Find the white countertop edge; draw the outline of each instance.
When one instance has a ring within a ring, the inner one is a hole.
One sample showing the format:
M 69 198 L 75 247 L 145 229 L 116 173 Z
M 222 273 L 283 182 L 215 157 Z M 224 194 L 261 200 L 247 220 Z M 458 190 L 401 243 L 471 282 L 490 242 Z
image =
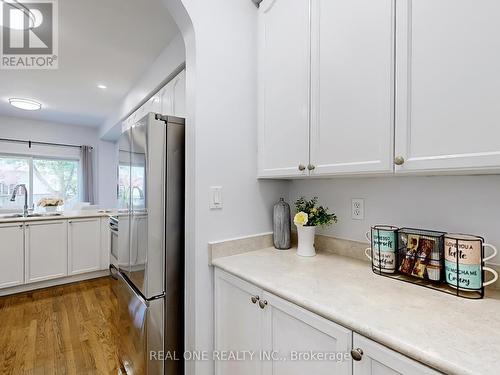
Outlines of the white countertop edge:
M 406 356 L 444 373 L 450 373 L 464 375 L 475 375 L 475 373 L 466 370 L 438 355 L 434 356 L 420 347 L 410 345 L 408 342 L 401 341 L 387 333 L 372 329 L 359 323 L 340 313 L 324 310 L 312 301 L 308 300 L 302 300 L 293 295 L 287 293 L 280 289 L 267 284 L 241 272 L 236 272 L 230 267 L 226 267 L 217 260 L 213 260 L 213 265 L 260 288 L 265 290 L 289 301 L 307 310 L 317 314 L 342 326 L 377 342 Z M 440 292 L 429 290 L 433 293 L 438 293 Z
M 112 212 L 82 211 L 67 211 L 69 212 L 64 212 L 60 215 L 47 216 L 29 217 L 2 218 L 0 216 L 0 224 L 14 223 L 19 222 L 30 222 L 34 221 L 61 220 L 70 219 L 87 218 L 104 217 L 108 217 L 112 215 Z

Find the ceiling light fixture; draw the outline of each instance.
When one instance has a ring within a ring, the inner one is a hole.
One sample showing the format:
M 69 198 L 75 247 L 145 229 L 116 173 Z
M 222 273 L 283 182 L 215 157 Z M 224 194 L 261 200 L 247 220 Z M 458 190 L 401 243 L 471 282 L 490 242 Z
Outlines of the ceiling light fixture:
M 107 86 L 102 84 L 98 84 L 97 87 L 101 89 L 107 89 Z
M 9 103 L 13 106 L 20 109 L 32 111 L 40 110 L 42 106 L 41 103 L 38 102 L 34 100 L 29 99 L 15 98 L 9 98 Z

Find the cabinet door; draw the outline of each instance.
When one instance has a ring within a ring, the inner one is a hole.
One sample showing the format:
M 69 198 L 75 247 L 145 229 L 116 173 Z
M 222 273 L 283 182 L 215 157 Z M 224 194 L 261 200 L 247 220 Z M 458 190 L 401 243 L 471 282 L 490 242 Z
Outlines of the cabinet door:
M 259 27 L 258 66 L 259 70 L 258 121 L 259 136 L 258 143 L 259 177 L 287 177 L 307 175 L 307 169 L 298 166 L 307 166 L 309 160 L 310 68 L 310 0 L 264 0 L 259 7 Z
M 67 267 L 68 244 L 67 237 L 67 220 L 59 220 L 57 221 L 29 222 L 25 226 L 25 248 L 26 252 L 25 267 L 26 269 L 25 282 L 34 282 L 67 276 L 68 272 Z
M 262 314 L 257 303 L 253 303 L 251 299 L 262 294 L 260 289 L 216 268 L 215 273 L 215 350 L 219 352 L 224 351 L 251 351 L 258 353 L 262 347 Z M 245 360 L 215 360 L 216 375 L 260 375 L 262 370 L 259 358 L 251 359 Z
M 440 373 L 428 367 L 398 353 L 383 346 L 358 334 L 353 333 L 353 346 L 355 350 L 361 349 L 362 353 L 362 357 L 360 361 L 353 361 L 353 367 L 354 375 L 397 375 L 401 374 L 410 375 L 436 375 Z
M 161 111 L 161 103 L 160 94 L 159 92 L 157 93 L 151 97 L 145 105 L 145 110 L 144 115 L 151 112 L 156 113 L 160 113 Z
M 185 70 L 182 70 L 177 76 L 173 85 L 173 114 L 178 117 L 185 117 L 186 90 L 186 81 Z
M 498 124 L 500 109 L 498 102 L 498 89 L 500 85 L 500 22 L 500 2 L 496 0 L 420 0 L 416 1 L 399 0 L 397 10 L 397 30 L 396 146 L 396 156 L 404 157 L 404 164 L 396 167 L 397 172 L 421 171 L 493 169 L 500 167 L 500 128 Z
M 22 223 L 13 223 L 9 224 L 0 224 L 0 236 L 1 240 L 0 247 L 0 288 L 4 288 L 19 285 L 24 283 L 24 227 Z
M 164 115 L 173 115 L 174 113 L 174 81 L 172 80 L 166 84 L 160 92 L 161 109 L 161 113 Z
M 350 357 L 338 359 L 337 355 L 350 352 L 352 345 L 352 332 L 347 329 L 271 294 L 263 292 L 263 302 L 268 304 L 264 309 L 265 320 L 264 327 L 264 352 L 276 352 L 279 358 L 286 358 L 286 360 L 263 361 L 264 375 L 301 375 L 305 374 L 324 375 L 345 375 L 352 374 L 352 361 Z M 308 357 L 311 352 L 322 353 L 327 357 L 321 360 Z
M 73 219 L 68 221 L 68 240 L 69 244 L 68 255 L 68 264 L 69 274 L 71 275 L 100 270 L 101 265 L 100 218 L 92 218 L 90 219 Z
M 312 175 L 325 175 L 367 173 L 374 172 L 393 172 L 394 99 L 394 30 L 395 0 L 312 0 L 312 24 L 311 135 L 310 150 Z

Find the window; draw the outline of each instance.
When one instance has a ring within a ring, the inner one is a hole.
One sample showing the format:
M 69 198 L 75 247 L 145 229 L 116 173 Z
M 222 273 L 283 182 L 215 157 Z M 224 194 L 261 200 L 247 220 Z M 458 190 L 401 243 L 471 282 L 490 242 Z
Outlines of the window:
M 21 157 L 0 157 L 0 208 L 9 209 L 13 209 L 22 208 L 24 202 L 20 203 L 20 199 L 16 199 L 16 202 L 11 202 L 10 200 L 14 187 L 19 184 L 24 184 L 29 187 L 29 175 L 30 177 L 29 159 Z
M 37 204 L 41 198 L 60 198 L 64 200 L 66 206 L 70 206 L 79 201 L 78 176 L 78 170 L 79 162 L 72 160 L 63 160 L 33 159 L 33 203 Z
M 79 168 L 79 160 L 57 159 L 42 158 L 34 156 L 14 156 L 0 155 L 0 209 L 6 210 L 17 209 L 21 209 L 25 203 L 22 195 L 17 197 L 15 202 L 10 202 L 10 198 L 12 194 L 14 187 L 19 184 L 26 184 L 29 194 L 28 201 L 29 206 L 35 205 L 43 198 L 59 198 L 63 199 L 66 207 L 71 206 L 80 201 Z

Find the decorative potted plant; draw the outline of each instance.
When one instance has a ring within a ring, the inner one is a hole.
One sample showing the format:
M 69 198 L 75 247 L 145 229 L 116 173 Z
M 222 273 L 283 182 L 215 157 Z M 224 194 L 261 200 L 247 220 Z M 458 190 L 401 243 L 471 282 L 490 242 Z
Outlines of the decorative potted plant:
M 307 257 L 311 257 L 316 255 L 314 244 L 315 231 L 317 226 L 327 226 L 337 222 L 337 217 L 335 213 L 329 213 L 327 207 L 317 206 L 318 198 L 316 197 L 308 201 L 305 197 L 300 197 L 295 203 L 296 210 L 297 212 L 294 218 L 294 224 L 296 225 L 298 234 L 298 242 L 297 255 Z
M 40 207 L 44 207 L 46 212 L 53 212 L 57 210 L 57 207 L 63 205 L 64 203 L 63 199 L 55 198 L 43 198 L 38 201 L 37 205 Z

